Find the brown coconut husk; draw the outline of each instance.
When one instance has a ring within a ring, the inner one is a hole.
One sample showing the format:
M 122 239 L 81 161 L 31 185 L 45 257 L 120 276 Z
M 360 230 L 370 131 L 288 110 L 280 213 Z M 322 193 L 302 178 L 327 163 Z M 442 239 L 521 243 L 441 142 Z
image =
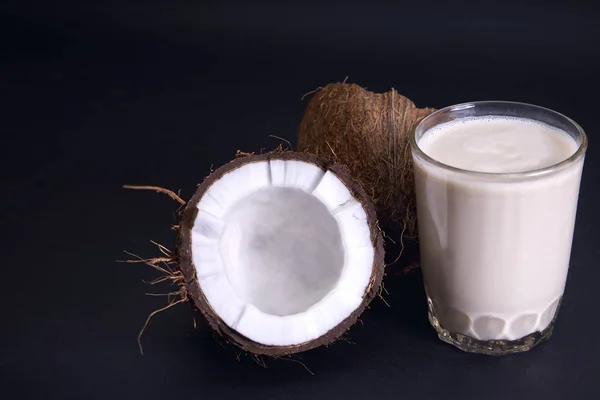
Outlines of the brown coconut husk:
M 215 170 L 199 184 L 196 192 L 187 203 L 179 195 L 167 189 L 153 186 L 138 186 L 124 185 L 129 189 L 152 190 L 166 194 L 184 206 L 180 223 L 174 226 L 178 234 L 176 251 L 172 252 L 162 245 L 158 245 L 163 257 L 146 259 L 138 258 L 126 262 L 143 262 L 162 272 L 164 276 L 148 283 L 152 284 L 168 281 L 177 289 L 167 295 L 173 296 L 168 305 L 150 314 L 147 319 L 137 339 L 142 352 L 140 339 L 151 318 L 158 313 L 182 302 L 188 302 L 205 317 L 211 327 L 224 341 L 234 345 L 254 356 L 264 355 L 274 357 L 288 356 L 324 345 L 328 345 L 338 340 L 344 340 L 343 336 L 351 326 L 355 323 L 374 297 L 381 296 L 382 281 L 385 265 L 382 233 L 379 228 L 376 212 L 369 196 L 343 166 L 306 153 L 284 151 L 280 149 L 272 152 L 258 155 L 238 151 L 235 159 Z M 201 290 L 191 252 L 191 231 L 197 215 L 197 205 L 210 186 L 227 173 L 249 163 L 270 160 L 296 160 L 308 162 L 324 170 L 333 172 L 348 188 L 356 200 L 360 202 L 366 212 L 368 224 L 371 229 L 371 240 L 375 253 L 370 282 L 364 293 L 362 302 L 358 308 L 342 322 L 321 337 L 304 343 L 290 346 L 269 346 L 252 341 L 229 327 L 212 308 Z
M 394 89 L 386 93 L 373 93 L 355 84 L 333 83 L 315 91 L 307 106 L 299 128 L 298 141 L 298 150 L 310 153 L 341 164 L 346 167 L 372 197 L 382 227 L 391 236 L 403 235 L 407 237 L 416 237 L 416 204 L 414 196 L 414 182 L 409 137 L 422 119 L 434 111 L 433 108 L 417 108 L 412 101 L 401 95 Z

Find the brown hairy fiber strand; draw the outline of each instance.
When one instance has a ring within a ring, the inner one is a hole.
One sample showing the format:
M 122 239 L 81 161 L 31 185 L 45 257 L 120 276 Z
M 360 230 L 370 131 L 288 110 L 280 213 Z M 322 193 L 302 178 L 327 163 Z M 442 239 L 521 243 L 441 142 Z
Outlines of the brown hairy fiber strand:
M 414 184 L 409 136 L 423 118 L 433 112 L 433 108 L 418 109 L 411 100 L 399 94 L 393 89 L 386 93 L 372 93 L 355 84 L 334 83 L 317 90 L 309 102 L 300 125 L 298 139 L 298 150 L 310 153 L 339 163 L 346 167 L 372 198 L 382 227 L 395 233 L 402 231 L 405 236 L 416 236 L 416 206 L 414 198 Z
M 137 340 L 140 353 L 144 354 L 141 340 L 142 336 L 151 320 L 154 316 L 180 303 L 188 302 L 187 291 L 184 282 L 183 274 L 179 269 L 175 269 L 170 266 L 178 264 L 177 256 L 171 252 L 168 248 L 158 243 L 151 241 L 160 251 L 163 255 L 162 257 L 144 258 L 127 251 L 123 251 L 134 259 L 120 260 L 116 262 L 133 263 L 142 263 L 147 265 L 160 272 L 161 276 L 151 281 L 142 281 L 151 285 L 155 285 L 164 282 L 170 282 L 171 286 L 174 286 L 177 290 L 166 293 L 145 293 L 149 296 L 166 296 L 168 299 L 168 305 L 155 310 L 148 315 L 144 324 L 138 334 Z M 155 191 L 167 194 L 175 193 L 167 189 L 158 188 L 162 190 L 155 190 L 157 187 L 145 187 Z M 123 185 L 127 189 L 139 189 L 139 186 Z

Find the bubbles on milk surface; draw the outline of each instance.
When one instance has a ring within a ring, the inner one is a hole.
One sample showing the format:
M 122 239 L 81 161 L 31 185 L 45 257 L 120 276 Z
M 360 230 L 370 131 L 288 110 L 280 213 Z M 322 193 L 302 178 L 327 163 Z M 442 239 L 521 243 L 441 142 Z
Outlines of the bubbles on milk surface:
M 426 132 L 419 142 L 419 147 L 432 158 L 449 166 L 478 172 L 499 173 L 514 173 L 530 171 L 551 166 L 568 158 L 576 151 L 577 146 L 574 140 L 566 133 L 549 125 L 528 119 L 509 117 L 472 117 L 446 123 L 437 126 Z

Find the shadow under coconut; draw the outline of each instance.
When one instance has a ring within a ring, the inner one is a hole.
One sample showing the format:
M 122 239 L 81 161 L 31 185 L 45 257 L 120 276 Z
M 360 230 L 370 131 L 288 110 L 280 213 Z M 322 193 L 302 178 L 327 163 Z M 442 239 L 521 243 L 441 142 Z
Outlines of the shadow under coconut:
M 428 312 L 425 293 L 422 282 L 422 277 L 420 269 L 409 271 L 405 276 L 391 275 L 385 279 L 385 290 L 388 292 L 383 294 L 385 301 L 388 305 L 374 305 L 373 309 L 385 308 L 379 312 L 386 314 L 386 317 L 394 320 L 398 329 L 408 334 L 421 338 L 430 337 L 437 340 L 435 332 L 430 326 L 428 319 Z
M 284 383 L 301 382 L 312 379 L 314 375 L 322 376 L 340 372 L 342 370 L 355 370 L 360 367 L 361 360 L 355 346 L 351 344 L 345 339 L 341 339 L 332 345 L 285 357 L 274 358 L 266 356 L 258 356 L 245 352 L 230 344 L 224 343 L 223 339 L 212 333 L 208 325 L 203 325 L 190 335 L 190 347 L 197 360 L 202 360 L 203 365 L 208 362 L 212 367 L 206 371 L 209 381 L 224 384 L 255 386 L 272 386 L 273 382 Z
M 414 239 L 406 239 L 402 246 L 388 240 L 386 244 L 386 272 L 383 282 L 383 288 L 382 292 L 383 302 L 388 305 L 386 314 L 398 321 L 406 332 L 412 332 L 421 337 L 431 329 L 428 320 L 427 302 L 419 262 L 419 254 L 418 241 Z

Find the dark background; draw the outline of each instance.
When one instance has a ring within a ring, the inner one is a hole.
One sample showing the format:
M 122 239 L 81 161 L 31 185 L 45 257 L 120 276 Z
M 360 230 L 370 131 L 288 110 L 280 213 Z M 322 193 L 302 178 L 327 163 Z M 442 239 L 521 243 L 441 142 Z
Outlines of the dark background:
M 9 399 L 197 398 L 201 399 L 384 398 L 597 398 L 600 351 L 598 312 L 600 285 L 598 223 L 600 153 L 595 140 L 600 127 L 597 99 L 600 64 L 600 11 L 595 3 L 538 1 L 369 3 L 361 6 L 345 2 L 331 5 L 212 2 L 137 2 L 128 1 L 97 3 L 2 3 L 0 20 L 1 48 L 0 85 L 2 148 L 2 270 L 0 298 L 0 398 Z M 295 361 L 267 360 L 267 368 L 218 344 L 201 318 L 194 332 L 191 308 L 183 304 L 155 317 L 144 336 L 145 356 L 139 354 L 135 338 L 149 312 L 166 304 L 166 299 L 143 296 L 148 291 L 169 292 L 168 285 L 150 288 L 140 281 L 158 276 L 147 266 L 114 263 L 125 256 L 123 249 L 145 256 L 159 255 L 149 239 L 173 247 L 176 203 L 161 194 L 121 190 L 120 184 L 152 184 L 180 190 L 186 199 L 212 167 L 228 162 L 237 150 L 259 151 L 277 146 L 276 134 L 293 142 L 305 103 L 301 95 L 325 84 L 346 78 L 378 92 L 393 87 L 422 106 L 440 107 L 465 101 L 497 99 L 531 102 L 561 111 L 579 122 L 588 133 L 590 144 L 583 180 L 567 291 L 553 338 L 530 353 L 498 358 L 465 354 L 439 341 L 428 324 L 420 274 L 386 277 L 388 307 L 377 299 L 348 337 L 356 344 L 340 343 L 299 355 L 314 377 Z

